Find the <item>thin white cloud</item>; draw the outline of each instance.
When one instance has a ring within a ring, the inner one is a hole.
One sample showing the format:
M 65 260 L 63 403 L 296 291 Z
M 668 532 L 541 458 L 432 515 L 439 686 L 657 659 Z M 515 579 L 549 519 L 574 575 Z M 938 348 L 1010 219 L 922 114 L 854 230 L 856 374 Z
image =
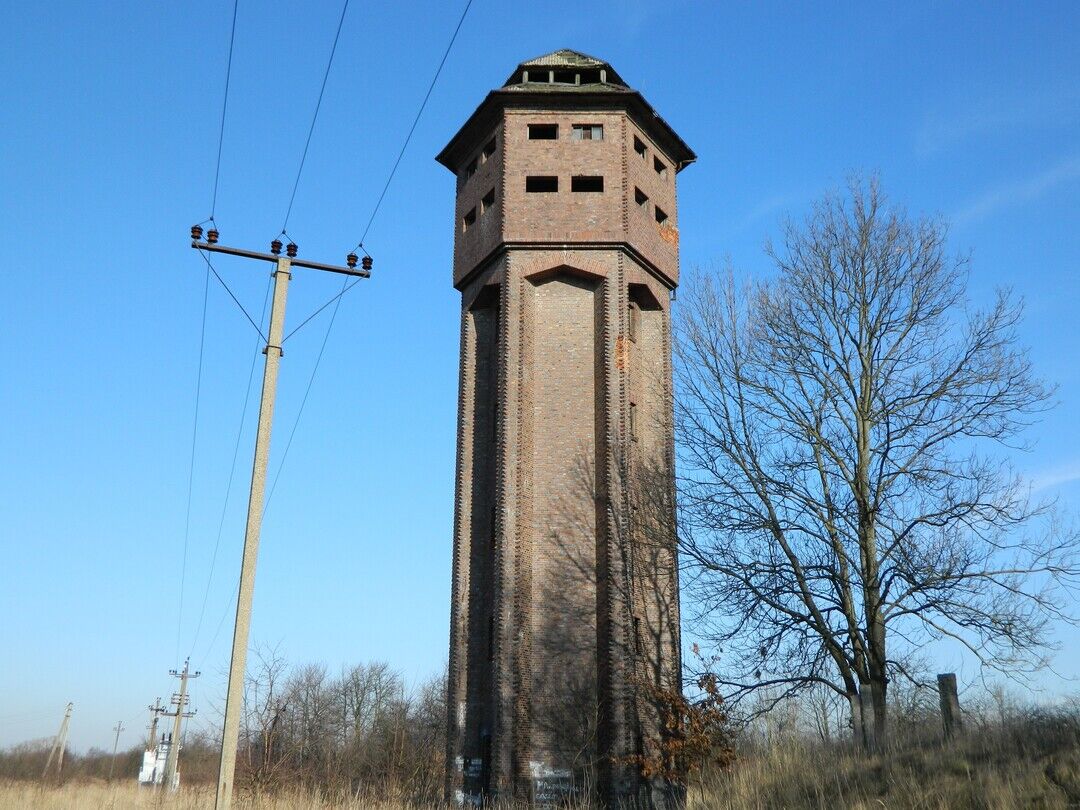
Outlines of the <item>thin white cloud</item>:
M 957 145 L 969 139 L 989 135 L 997 135 L 1017 129 L 1058 125 L 1068 123 L 1080 116 L 1080 88 L 1070 85 L 1063 89 L 976 99 L 945 114 L 927 116 L 915 132 L 915 149 L 920 156 L 927 156 Z
M 788 192 L 774 195 L 763 199 L 747 211 L 729 227 L 725 231 L 725 235 L 729 237 L 739 233 L 771 216 L 775 217 L 783 210 L 806 199 L 806 195 L 798 192 Z
M 1045 470 L 1032 476 L 1029 480 L 1033 493 L 1054 489 L 1080 480 L 1080 460 Z
M 1072 156 L 1041 172 L 1029 177 L 1008 182 L 987 190 L 952 215 L 952 223 L 957 224 L 969 224 L 982 220 L 1004 208 L 1036 200 L 1059 186 L 1080 178 L 1080 156 Z

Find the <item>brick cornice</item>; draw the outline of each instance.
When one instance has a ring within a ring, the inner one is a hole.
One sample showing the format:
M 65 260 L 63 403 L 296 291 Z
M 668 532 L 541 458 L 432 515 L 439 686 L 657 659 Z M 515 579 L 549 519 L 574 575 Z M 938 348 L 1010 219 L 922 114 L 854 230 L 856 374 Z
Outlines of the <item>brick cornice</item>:
M 629 257 L 669 290 L 674 290 L 677 285 L 663 274 L 656 265 L 649 260 L 629 242 L 623 241 L 594 242 L 560 241 L 533 241 L 512 241 L 502 242 L 478 262 L 474 268 L 454 286 L 459 290 L 463 290 L 481 273 L 500 257 L 515 250 L 588 251 L 620 251 Z

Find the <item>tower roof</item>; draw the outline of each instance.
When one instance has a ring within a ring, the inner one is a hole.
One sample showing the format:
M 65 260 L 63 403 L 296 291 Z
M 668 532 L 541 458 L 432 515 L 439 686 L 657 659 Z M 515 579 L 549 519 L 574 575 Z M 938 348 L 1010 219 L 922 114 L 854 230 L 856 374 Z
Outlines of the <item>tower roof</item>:
M 521 66 L 546 65 L 559 65 L 583 67 L 607 65 L 607 63 L 586 54 L 570 49 L 560 49 L 521 63 Z
M 628 89 L 626 84 L 609 63 L 572 49 L 561 49 L 520 63 L 504 84 L 503 88 L 520 87 L 536 89 L 533 85 L 550 85 L 552 90 L 572 90 L 579 87 L 615 89 Z M 552 73 L 557 74 L 553 81 Z
M 491 91 L 449 143 L 437 156 L 438 161 L 455 173 L 480 141 L 489 137 L 490 129 L 505 108 L 540 104 L 554 108 L 619 107 L 626 109 L 644 129 L 648 130 L 675 164 L 676 172 L 696 159 L 695 153 L 639 93 L 628 85 L 608 62 L 571 49 L 561 49 L 521 62 L 502 86 Z

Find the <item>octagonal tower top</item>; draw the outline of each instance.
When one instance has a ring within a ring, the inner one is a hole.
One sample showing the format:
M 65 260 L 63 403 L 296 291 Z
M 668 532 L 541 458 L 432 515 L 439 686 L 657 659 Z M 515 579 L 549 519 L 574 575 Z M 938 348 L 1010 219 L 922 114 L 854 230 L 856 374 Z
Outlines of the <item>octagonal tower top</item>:
M 502 86 L 491 91 L 436 158 L 456 175 L 454 285 L 462 289 L 497 257 L 521 247 L 620 251 L 671 290 L 677 287 L 679 234 L 675 175 L 696 158 L 691 148 L 607 62 L 566 48 L 520 63 Z
M 537 104 L 537 95 L 545 97 L 552 107 L 576 107 L 585 103 L 624 106 L 670 156 L 677 172 L 696 159 L 695 153 L 639 93 L 628 85 L 609 63 L 571 49 L 561 49 L 520 63 L 500 88 L 491 91 L 458 132 L 437 156 L 437 160 L 456 174 L 470 157 L 478 141 L 485 137 L 495 119 L 504 107 Z

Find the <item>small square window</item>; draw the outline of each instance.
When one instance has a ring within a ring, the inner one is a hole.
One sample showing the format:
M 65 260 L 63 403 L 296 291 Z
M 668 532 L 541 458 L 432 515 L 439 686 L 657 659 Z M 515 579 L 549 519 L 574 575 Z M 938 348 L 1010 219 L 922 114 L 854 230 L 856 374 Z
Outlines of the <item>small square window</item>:
M 572 127 L 572 140 L 603 140 L 603 126 L 598 124 L 574 124 Z
M 493 188 L 486 194 L 485 194 L 481 201 L 481 214 L 486 212 L 495 204 L 495 189 Z
M 654 157 L 654 169 L 659 176 L 663 179 L 667 179 L 667 166 L 663 162 L 658 159 Z
M 528 136 L 530 140 L 556 140 L 558 137 L 558 124 L 528 124 Z
M 661 209 L 659 207 L 655 207 L 654 212 L 655 218 L 657 223 L 662 225 L 666 223 L 668 219 L 668 215 Z
M 549 193 L 558 191 L 558 176 L 528 176 L 526 179 L 526 192 L 531 193 Z
M 571 179 L 571 192 L 603 192 L 604 188 L 604 180 L 603 176 L 573 176 Z
M 476 209 L 474 206 L 463 218 L 463 226 L 462 230 L 465 231 L 469 230 L 471 226 L 475 224 L 476 220 Z
M 644 210 L 647 210 L 649 198 L 639 188 L 635 188 L 635 201 L 638 206 Z
M 645 143 L 635 136 L 634 139 L 634 149 L 638 156 L 643 160 L 646 158 L 647 150 Z

